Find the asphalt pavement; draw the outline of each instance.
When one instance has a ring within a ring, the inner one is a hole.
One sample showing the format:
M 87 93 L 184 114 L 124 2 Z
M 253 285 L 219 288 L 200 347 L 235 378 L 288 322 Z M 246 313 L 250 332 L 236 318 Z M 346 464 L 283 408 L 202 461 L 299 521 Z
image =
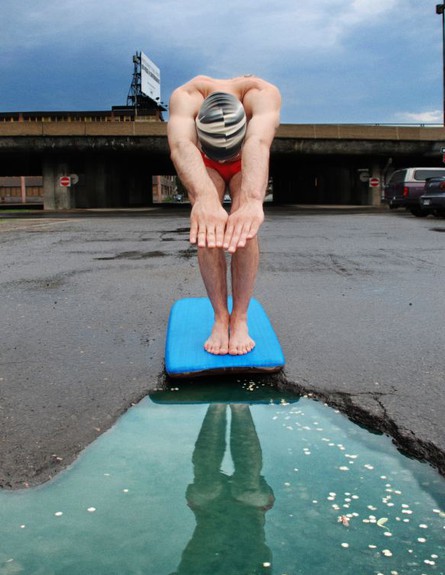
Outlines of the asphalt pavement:
M 158 210 L 133 212 L 85 212 L 80 214 L 0 215 L 0 487 L 20 488 L 45 482 L 72 462 L 84 447 L 109 428 L 123 412 L 154 389 L 167 385 L 163 373 L 165 333 L 170 306 L 179 298 L 205 295 L 197 266 L 196 249 L 188 244 L 188 210 Z M 284 372 L 269 383 L 308 394 L 342 410 L 353 419 L 392 436 L 396 444 L 407 452 L 432 464 L 445 476 L 445 433 L 443 423 L 445 408 L 445 333 L 444 329 L 445 219 L 417 218 L 403 212 L 359 210 L 303 210 L 290 207 L 269 209 L 260 235 L 262 253 L 255 296 L 265 307 L 280 339 L 287 362 Z

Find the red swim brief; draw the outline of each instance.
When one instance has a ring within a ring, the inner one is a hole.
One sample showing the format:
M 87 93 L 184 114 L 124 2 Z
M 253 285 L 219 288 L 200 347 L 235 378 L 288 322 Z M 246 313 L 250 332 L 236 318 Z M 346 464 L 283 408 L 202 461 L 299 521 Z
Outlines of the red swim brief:
M 230 161 L 222 163 L 213 160 L 209 158 L 201 152 L 204 163 L 206 166 L 215 170 L 216 170 L 223 179 L 226 184 L 228 184 L 233 176 L 241 171 L 241 158 L 234 161 Z

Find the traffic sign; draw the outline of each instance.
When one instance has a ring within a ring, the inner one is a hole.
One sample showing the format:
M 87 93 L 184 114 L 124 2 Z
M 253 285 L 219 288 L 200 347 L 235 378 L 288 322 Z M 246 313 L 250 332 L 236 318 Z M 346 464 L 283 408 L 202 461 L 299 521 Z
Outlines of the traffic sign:
M 370 178 L 369 182 L 369 186 L 372 187 L 378 187 L 380 184 L 380 179 L 375 177 L 371 178 Z
M 59 179 L 59 185 L 62 187 L 70 187 L 71 185 L 71 177 L 69 176 L 61 176 Z

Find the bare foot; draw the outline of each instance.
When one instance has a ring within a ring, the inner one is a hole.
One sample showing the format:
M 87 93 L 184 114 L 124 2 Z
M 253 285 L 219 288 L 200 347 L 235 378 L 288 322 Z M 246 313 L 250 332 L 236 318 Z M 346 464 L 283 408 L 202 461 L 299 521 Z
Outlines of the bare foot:
M 228 352 L 231 355 L 243 355 L 249 353 L 255 346 L 255 342 L 250 337 L 248 332 L 247 321 L 241 320 L 233 320 L 232 318 L 230 326 L 230 334 Z
M 225 321 L 221 321 L 215 320 L 210 337 L 207 340 L 204 344 L 204 349 L 208 352 L 215 355 L 224 355 L 228 353 L 229 342 L 228 327 L 228 323 Z

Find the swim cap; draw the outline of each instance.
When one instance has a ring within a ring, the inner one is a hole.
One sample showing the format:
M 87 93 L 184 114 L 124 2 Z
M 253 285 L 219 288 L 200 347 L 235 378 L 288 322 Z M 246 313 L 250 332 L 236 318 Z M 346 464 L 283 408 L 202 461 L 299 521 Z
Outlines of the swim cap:
M 226 161 L 235 157 L 241 149 L 242 144 L 246 131 L 246 115 L 242 104 L 236 97 L 230 94 L 221 92 L 215 92 L 205 99 L 199 111 L 196 121 L 197 134 L 200 142 L 202 151 L 211 159 L 217 161 Z

